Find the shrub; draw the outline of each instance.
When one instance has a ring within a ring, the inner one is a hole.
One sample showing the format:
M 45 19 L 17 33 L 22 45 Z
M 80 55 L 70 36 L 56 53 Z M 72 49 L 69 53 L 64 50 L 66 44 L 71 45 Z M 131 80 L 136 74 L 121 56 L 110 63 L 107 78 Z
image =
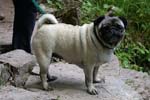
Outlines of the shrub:
M 116 50 L 116 54 L 120 60 L 123 67 L 137 70 L 141 71 L 145 71 L 149 73 L 150 73 L 150 33 L 150 17 L 149 19 L 150 13 L 150 0 L 83 0 L 81 11 L 81 23 L 88 23 L 92 21 L 97 17 L 101 15 L 104 15 L 107 11 L 107 10 L 110 6 L 114 6 L 115 8 L 116 13 L 114 13 L 118 16 L 123 16 L 127 18 L 128 22 L 128 28 L 126 32 L 127 32 L 125 38 L 121 44 L 121 46 Z M 51 6 L 55 6 L 57 8 L 62 8 L 63 6 L 60 2 L 60 0 L 47 0 Z
M 97 17 L 100 15 L 104 15 L 109 7 L 112 6 L 114 6 L 115 7 L 116 15 L 126 17 L 128 21 L 128 27 L 126 35 L 124 40 L 119 48 L 117 48 L 116 52 L 115 52 L 118 57 L 120 60 L 123 67 L 126 68 L 134 69 L 140 71 L 145 71 L 149 73 L 150 73 L 150 67 L 149 69 L 150 63 L 150 21 L 150 17 L 149 19 L 150 13 L 150 1 L 148 0 L 105 0 L 84 0 L 82 8 L 82 21 L 83 23 L 92 21 Z

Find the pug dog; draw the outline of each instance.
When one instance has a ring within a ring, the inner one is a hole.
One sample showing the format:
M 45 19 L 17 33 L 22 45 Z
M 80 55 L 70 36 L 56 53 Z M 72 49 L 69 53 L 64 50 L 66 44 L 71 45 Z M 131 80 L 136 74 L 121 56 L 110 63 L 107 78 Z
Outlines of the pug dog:
M 31 45 L 33 53 L 36 57 L 38 63 L 40 67 L 40 75 L 42 82 L 43 88 L 48 91 L 49 87 L 47 81 L 48 66 L 49 66 L 53 54 L 59 55 L 60 56 L 69 63 L 75 64 L 79 66 L 79 67 L 83 69 L 85 76 L 85 83 L 87 88 L 87 92 L 92 95 L 94 95 L 98 94 L 98 92 L 93 83 L 97 83 L 101 81 L 97 78 L 99 66 L 110 61 L 113 55 L 115 47 L 118 45 L 123 38 L 125 34 L 125 30 L 127 26 L 127 22 L 125 18 L 121 17 L 111 16 L 101 16 L 93 22 L 89 24 L 85 24 L 81 26 L 75 26 L 67 24 L 62 23 L 58 23 L 57 19 L 52 15 L 50 14 L 44 14 L 44 15 L 40 17 L 36 24 L 31 41 Z

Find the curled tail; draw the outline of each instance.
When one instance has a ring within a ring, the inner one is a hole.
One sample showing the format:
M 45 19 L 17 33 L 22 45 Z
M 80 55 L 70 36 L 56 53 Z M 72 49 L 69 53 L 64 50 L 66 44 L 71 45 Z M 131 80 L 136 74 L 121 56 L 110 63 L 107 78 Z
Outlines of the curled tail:
M 58 22 L 54 15 L 50 14 L 43 14 L 45 15 L 41 16 L 37 22 L 37 28 L 39 28 L 44 24 L 57 24 Z
M 57 24 L 58 22 L 54 15 L 50 14 L 45 14 L 41 16 L 36 23 L 33 31 L 30 43 L 31 43 L 31 48 L 32 50 L 32 45 L 33 39 L 38 32 L 37 32 L 40 27 L 45 24 Z

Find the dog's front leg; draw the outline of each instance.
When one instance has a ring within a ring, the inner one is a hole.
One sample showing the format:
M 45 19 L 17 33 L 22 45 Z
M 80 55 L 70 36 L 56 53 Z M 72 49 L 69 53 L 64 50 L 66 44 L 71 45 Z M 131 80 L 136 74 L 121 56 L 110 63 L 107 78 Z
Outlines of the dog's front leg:
M 102 80 L 98 79 L 98 75 L 99 65 L 97 65 L 94 67 L 93 74 L 93 83 L 100 83 L 101 81 Z
M 86 66 L 84 69 L 85 77 L 85 83 L 87 87 L 87 92 L 92 95 L 94 95 L 98 94 L 97 90 L 93 84 L 93 74 L 94 66 L 88 66 L 90 65 Z

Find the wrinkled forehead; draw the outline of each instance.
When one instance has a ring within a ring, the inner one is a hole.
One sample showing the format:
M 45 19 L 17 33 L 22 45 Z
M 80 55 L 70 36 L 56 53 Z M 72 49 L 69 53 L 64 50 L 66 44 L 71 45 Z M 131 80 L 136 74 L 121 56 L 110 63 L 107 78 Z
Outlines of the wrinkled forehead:
M 116 25 L 122 25 L 120 26 L 124 27 L 124 25 L 122 21 L 117 17 L 109 17 L 105 18 L 100 24 L 99 26 L 100 28 L 103 24 L 104 26 L 107 25 L 111 26 Z

